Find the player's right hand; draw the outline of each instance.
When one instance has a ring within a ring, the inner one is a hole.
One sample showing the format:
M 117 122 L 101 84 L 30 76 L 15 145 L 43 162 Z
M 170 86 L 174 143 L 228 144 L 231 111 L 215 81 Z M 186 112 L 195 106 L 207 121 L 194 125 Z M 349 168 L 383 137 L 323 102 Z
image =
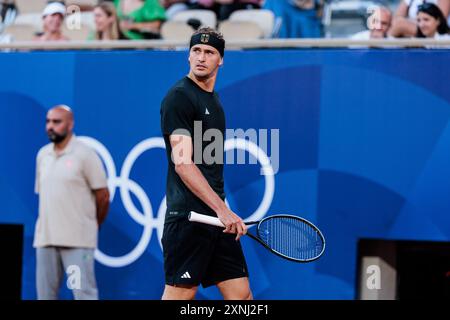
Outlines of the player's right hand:
M 231 233 L 236 234 L 236 241 L 240 239 L 240 237 L 246 234 L 247 232 L 247 227 L 242 219 L 236 214 L 232 211 L 227 208 L 217 213 L 218 218 L 219 218 L 224 225 L 225 226 L 224 233 Z

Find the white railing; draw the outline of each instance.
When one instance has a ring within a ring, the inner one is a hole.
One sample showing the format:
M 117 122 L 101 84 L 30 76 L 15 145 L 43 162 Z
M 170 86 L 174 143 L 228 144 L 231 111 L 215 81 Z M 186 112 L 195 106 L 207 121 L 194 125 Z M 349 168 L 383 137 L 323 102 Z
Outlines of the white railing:
M 332 38 L 333 39 L 270 39 L 243 41 L 227 41 L 226 48 L 232 50 L 244 49 L 273 48 L 336 48 L 359 47 L 390 48 L 402 48 L 445 47 L 450 48 L 450 39 L 441 40 L 412 38 L 413 39 L 398 39 L 356 40 Z M 0 43 L 0 50 L 4 49 L 17 50 L 81 50 L 104 49 L 163 49 L 170 50 L 188 48 L 188 41 L 148 40 L 121 40 L 119 41 L 64 41 L 46 42 L 20 41 L 9 43 Z

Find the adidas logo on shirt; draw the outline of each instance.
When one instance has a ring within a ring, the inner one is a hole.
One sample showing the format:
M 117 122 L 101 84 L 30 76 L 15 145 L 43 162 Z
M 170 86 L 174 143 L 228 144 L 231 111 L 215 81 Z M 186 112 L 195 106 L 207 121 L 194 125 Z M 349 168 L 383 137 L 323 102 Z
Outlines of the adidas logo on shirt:
M 205 114 L 205 115 L 209 115 L 210 114 L 208 109 L 206 107 Z
M 181 277 L 183 279 L 190 279 L 191 277 L 189 273 L 188 272 L 187 270 Z

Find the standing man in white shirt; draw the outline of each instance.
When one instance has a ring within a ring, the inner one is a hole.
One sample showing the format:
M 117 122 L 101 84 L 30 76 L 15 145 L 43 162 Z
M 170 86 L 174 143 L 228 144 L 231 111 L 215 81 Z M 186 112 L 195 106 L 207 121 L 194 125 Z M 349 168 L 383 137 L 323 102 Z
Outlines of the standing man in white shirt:
M 72 110 L 64 105 L 57 105 L 48 111 L 46 122 L 46 131 L 51 142 L 40 149 L 37 156 L 35 190 L 39 195 L 39 215 L 36 225 L 33 245 L 36 249 L 36 279 L 38 299 L 49 300 L 58 299 L 58 294 L 65 271 L 70 276 L 67 283 L 77 300 L 87 299 L 92 300 L 99 299 L 94 270 L 94 251 L 97 246 L 98 228 L 106 217 L 109 206 L 109 195 L 107 184 L 106 174 L 100 159 L 94 151 L 77 139 L 73 133 L 74 121 Z

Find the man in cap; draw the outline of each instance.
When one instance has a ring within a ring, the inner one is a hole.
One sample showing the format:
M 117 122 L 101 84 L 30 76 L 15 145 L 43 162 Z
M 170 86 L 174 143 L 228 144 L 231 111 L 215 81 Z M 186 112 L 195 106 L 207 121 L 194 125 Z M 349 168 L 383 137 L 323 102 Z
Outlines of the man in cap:
M 247 228 L 242 219 L 227 207 L 224 201 L 223 161 L 225 130 L 225 118 L 223 109 L 214 88 L 219 67 L 223 64 L 225 42 L 221 34 L 210 28 L 201 28 L 191 36 L 189 58 L 190 70 L 188 75 L 176 83 L 169 91 L 162 102 L 161 109 L 161 128 L 166 147 L 168 163 L 168 171 L 166 192 L 167 206 L 162 241 L 164 257 L 165 287 L 162 299 L 194 299 L 199 285 L 205 287 L 216 285 L 225 299 L 253 299 L 249 284 L 247 266 L 239 238 L 247 232 Z M 225 226 L 225 230 L 217 227 L 188 221 L 189 211 L 194 211 L 219 218 Z M 205 132 L 218 134 L 214 140 L 215 150 L 208 156 L 211 146 L 201 140 Z M 194 156 L 194 150 L 199 150 L 200 158 Z

